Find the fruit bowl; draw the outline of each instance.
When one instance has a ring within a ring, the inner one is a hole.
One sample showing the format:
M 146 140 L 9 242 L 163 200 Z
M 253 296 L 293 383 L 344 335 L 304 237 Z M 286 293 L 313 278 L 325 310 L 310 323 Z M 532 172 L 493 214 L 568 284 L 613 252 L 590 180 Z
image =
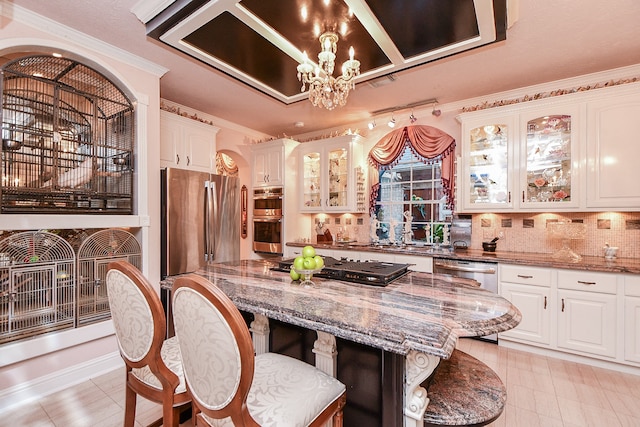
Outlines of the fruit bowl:
M 301 275 L 302 280 L 300 281 L 300 285 L 305 286 L 315 286 L 314 282 L 311 281 L 312 275 L 318 273 L 322 271 L 322 268 L 310 270 L 302 269 L 297 269 L 292 266 L 291 268 L 297 273 Z

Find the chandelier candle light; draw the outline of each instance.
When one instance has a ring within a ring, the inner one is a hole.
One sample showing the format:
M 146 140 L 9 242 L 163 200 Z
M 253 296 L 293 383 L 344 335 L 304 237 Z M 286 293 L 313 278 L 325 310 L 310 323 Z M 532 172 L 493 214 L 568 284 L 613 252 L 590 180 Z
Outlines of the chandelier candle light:
M 360 74 L 360 62 L 354 58 L 354 50 L 352 46 L 349 50 L 350 59 L 344 62 L 342 69 L 342 75 L 336 78 L 333 77 L 337 47 L 338 35 L 333 32 L 325 32 L 319 38 L 322 51 L 318 54 L 319 66 L 315 67 L 308 59 L 306 52 L 304 52 L 304 61 L 297 66 L 298 78 L 302 83 L 301 93 L 305 91 L 307 84 L 309 88 L 309 99 L 314 106 L 319 106 L 331 110 L 338 106 L 345 106 L 350 89 L 355 89 L 354 77 Z

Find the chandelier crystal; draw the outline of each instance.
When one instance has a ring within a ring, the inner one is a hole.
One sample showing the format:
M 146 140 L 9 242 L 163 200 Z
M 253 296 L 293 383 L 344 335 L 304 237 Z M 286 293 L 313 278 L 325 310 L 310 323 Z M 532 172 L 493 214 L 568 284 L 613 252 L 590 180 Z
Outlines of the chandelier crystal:
M 354 50 L 352 46 L 349 51 L 350 59 L 344 62 L 342 66 L 342 75 L 336 78 L 333 77 L 337 47 L 338 35 L 333 32 L 325 32 L 319 38 L 322 50 L 318 53 L 319 66 L 315 67 L 308 59 L 304 51 L 304 61 L 297 66 L 298 78 L 302 83 L 301 92 L 305 92 L 307 84 L 309 88 L 309 99 L 313 105 L 332 110 L 336 107 L 346 105 L 347 98 L 350 90 L 355 88 L 354 78 L 360 74 L 360 62 L 354 58 Z

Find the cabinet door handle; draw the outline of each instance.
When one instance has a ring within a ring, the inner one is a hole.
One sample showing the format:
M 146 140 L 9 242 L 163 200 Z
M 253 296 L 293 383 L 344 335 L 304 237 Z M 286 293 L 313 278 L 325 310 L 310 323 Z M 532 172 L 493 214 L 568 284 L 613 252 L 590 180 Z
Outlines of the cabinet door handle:
M 592 282 L 582 281 L 578 280 L 577 282 L 580 284 L 589 285 L 594 285 L 598 284 L 596 282 Z
M 509 190 L 508 195 L 508 202 L 511 203 L 511 193 Z
M 561 301 L 562 302 L 561 307 L 561 311 L 564 312 L 565 308 L 565 304 L 564 299 L 563 297 Z
M 518 274 L 517 277 L 525 279 L 530 279 L 534 277 L 530 275 L 522 275 Z
M 180 162 L 180 158 L 178 154 L 176 154 L 176 164 L 179 164 Z
M 522 202 L 525 202 L 525 192 L 523 189 L 522 194 Z
M 545 309 L 546 311 L 547 307 L 547 296 L 545 296 L 544 299 L 544 304 L 543 309 Z
M 187 166 L 191 165 L 190 164 L 190 158 L 191 157 L 187 156 Z

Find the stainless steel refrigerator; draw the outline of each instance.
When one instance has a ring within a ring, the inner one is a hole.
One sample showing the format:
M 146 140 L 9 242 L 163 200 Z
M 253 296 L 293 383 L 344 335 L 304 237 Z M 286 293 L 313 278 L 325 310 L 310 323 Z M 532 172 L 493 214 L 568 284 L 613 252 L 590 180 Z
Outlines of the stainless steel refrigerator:
M 238 178 L 172 168 L 166 168 L 161 171 L 162 234 L 161 239 L 161 273 L 162 277 L 195 271 L 207 263 L 237 260 L 240 258 L 240 239 L 241 219 L 240 184 Z

